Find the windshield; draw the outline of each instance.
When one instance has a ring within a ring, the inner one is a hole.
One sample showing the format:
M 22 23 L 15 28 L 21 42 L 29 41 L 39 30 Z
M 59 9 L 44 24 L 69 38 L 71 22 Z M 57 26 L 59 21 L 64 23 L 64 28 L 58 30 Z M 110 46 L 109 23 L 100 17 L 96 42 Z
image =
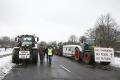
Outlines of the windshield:
M 22 40 L 24 42 L 32 42 L 32 37 L 23 37 Z
M 27 45 L 31 45 L 32 43 L 32 39 L 33 41 L 32 37 L 23 37 L 22 40 L 22 46 Z

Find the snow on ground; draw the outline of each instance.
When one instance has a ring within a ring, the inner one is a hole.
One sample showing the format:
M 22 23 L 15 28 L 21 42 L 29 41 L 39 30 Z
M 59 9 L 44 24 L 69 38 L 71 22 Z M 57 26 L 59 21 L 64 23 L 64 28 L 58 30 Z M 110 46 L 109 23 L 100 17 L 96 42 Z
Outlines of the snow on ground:
M 5 51 L 5 48 L 0 48 L 0 55 L 11 54 L 13 49 L 14 48 L 7 48 Z
M 115 67 L 119 67 L 120 69 L 120 57 L 115 57 L 111 63 L 110 65 Z
M 6 74 L 10 73 L 9 72 L 15 64 L 11 63 L 11 59 L 13 59 L 11 57 L 13 56 L 8 56 L 6 57 L 0 58 L 0 80 L 2 80 Z

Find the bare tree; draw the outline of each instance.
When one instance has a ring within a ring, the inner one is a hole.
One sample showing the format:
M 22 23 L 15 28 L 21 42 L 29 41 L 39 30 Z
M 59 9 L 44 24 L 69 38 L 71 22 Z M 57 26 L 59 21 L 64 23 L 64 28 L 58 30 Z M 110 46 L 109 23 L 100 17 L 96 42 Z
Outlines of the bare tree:
M 57 41 L 52 41 L 48 43 L 50 45 L 55 48 L 56 46 L 57 48 Z
M 115 45 L 115 43 L 117 39 L 120 34 L 120 30 L 119 32 L 118 27 L 119 27 L 113 18 L 110 18 L 112 17 L 108 14 L 104 16 L 103 15 L 98 19 L 94 29 L 92 29 L 89 33 L 90 37 L 96 38 L 95 39 L 95 43 L 100 46 L 105 47 L 114 47 Z
M 90 30 L 89 28 L 85 34 L 86 38 L 88 38 L 95 39 L 96 37 L 96 31 L 95 33 L 96 29 L 97 28 L 90 28 Z
M 86 42 L 86 37 L 85 36 L 81 36 L 79 39 L 79 42 L 82 43 Z
M 8 47 L 10 42 L 10 38 L 7 36 L 5 36 L 1 38 L 1 43 L 2 47 Z
M 72 44 L 77 43 L 77 37 L 75 35 L 71 35 L 68 40 L 69 43 Z
M 41 41 L 38 45 L 39 49 L 41 47 L 46 48 L 47 47 L 47 43 L 45 41 Z
M 12 38 L 13 39 L 10 39 L 9 47 L 10 45 L 10 47 L 14 47 L 17 46 L 17 42 Z

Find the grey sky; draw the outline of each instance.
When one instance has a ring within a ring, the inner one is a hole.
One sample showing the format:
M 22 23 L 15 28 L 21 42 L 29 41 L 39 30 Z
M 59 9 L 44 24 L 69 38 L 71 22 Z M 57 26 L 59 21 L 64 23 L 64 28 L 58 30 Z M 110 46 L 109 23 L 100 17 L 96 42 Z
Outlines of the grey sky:
M 0 36 L 4 36 L 6 35 L 12 37 L 14 37 L 21 34 L 35 34 L 40 37 L 40 40 L 49 41 L 57 40 L 58 41 L 67 41 L 70 35 L 74 34 L 78 37 L 84 34 L 87 30 L 88 29 L 94 27 L 94 25 L 98 17 L 103 14 L 110 13 L 115 20 L 120 24 L 120 0 L 0 0 Z

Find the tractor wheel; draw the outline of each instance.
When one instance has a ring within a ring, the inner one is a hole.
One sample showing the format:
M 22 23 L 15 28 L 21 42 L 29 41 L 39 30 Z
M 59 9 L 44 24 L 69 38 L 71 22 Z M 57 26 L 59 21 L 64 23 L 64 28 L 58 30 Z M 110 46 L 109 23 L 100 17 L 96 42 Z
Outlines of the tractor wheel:
M 12 63 L 14 63 L 18 64 L 19 62 L 19 51 L 20 50 L 14 49 L 12 53 Z
M 85 52 L 82 59 L 85 64 L 91 64 L 91 59 L 92 59 L 91 55 L 87 52 Z
M 79 61 L 80 59 L 80 52 L 78 48 L 75 48 L 75 55 L 74 56 L 76 61 Z
M 38 60 L 38 50 L 33 50 L 32 61 L 33 63 L 37 64 Z

